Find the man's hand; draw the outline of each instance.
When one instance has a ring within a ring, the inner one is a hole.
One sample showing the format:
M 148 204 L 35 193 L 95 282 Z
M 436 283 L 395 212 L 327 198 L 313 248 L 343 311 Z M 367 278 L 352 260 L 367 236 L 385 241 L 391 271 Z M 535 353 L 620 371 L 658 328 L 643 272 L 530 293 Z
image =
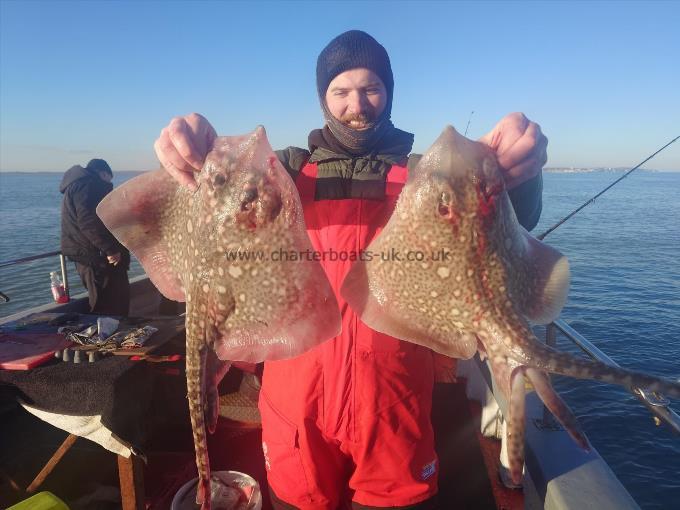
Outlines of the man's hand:
M 498 162 L 505 179 L 507 189 L 511 189 L 539 174 L 547 159 L 547 149 L 548 140 L 542 133 L 539 125 L 531 121 L 522 113 L 511 113 L 503 118 L 490 132 L 480 138 L 479 141 L 489 146 L 496 154 Z
M 118 252 L 112 255 L 108 255 L 107 258 L 108 263 L 114 265 L 112 266 L 117 266 L 121 259 L 121 254 L 122 253 Z
M 161 164 L 177 181 L 193 190 L 197 189 L 194 173 L 201 170 L 206 156 L 212 147 L 217 135 L 215 130 L 206 118 L 196 113 L 192 113 L 186 116 L 173 118 L 167 127 L 163 128 L 154 145 L 155 152 Z

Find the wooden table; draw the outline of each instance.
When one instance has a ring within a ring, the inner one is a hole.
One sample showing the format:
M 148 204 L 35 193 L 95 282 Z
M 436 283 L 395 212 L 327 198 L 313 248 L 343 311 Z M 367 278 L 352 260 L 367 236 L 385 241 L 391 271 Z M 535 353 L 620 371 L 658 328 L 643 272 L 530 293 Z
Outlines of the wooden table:
M 145 361 L 130 361 L 130 356 L 150 354 L 174 339 L 178 343 L 184 332 L 184 318 L 149 318 L 135 319 L 136 326 L 150 325 L 159 329 L 147 341 L 143 347 L 128 351 L 119 351 L 93 363 L 88 363 L 87 358 L 78 365 L 65 362 L 51 361 L 47 365 L 24 371 L 0 370 L 0 383 L 12 385 L 17 389 L 17 397 L 21 400 L 32 403 L 41 410 L 57 414 L 77 414 L 77 406 L 82 404 L 83 416 L 112 414 L 120 417 L 120 410 L 125 409 L 122 423 L 116 423 L 117 428 L 107 428 L 132 445 L 140 440 L 134 422 L 144 420 L 149 402 L 139 398 L 140 388 L 148 378 L 147 372 L 153 372 Z M 128 457 L 118 454 L 118 470 L 123 510 L 141 510 L 145 508 L 143 457 L 133 445 L 130 450 L 133 454 Z M 96 401 L 92 402 L 56 403 L 60 394 L 56 393 L 53 398 L 41 391 L 40 381 L 53 381 L 56 387 L 64 385 L 64 393 L 92 383 L 96 379 L 110 399 L 98 410 Z M 24 492 L 34 493 L 80 436 L 70 433 Z M 21 326 L 23 332 L 32 327 L 37 333 L 46 330 L 44 323 L 31 324 L 30 316 L 22 320 L 29 326 Z M 17 325 L 3 325 L 2 331 L 7 332 Z M 91 316 L 82 316 L 83 319 L 97 319 Z M 126 426 L 125 420 L 131 422 L 130 427 Z M 128 326 L 122 321 L 121 328 Z M 57 427 L 69 431 L 53 423 Z

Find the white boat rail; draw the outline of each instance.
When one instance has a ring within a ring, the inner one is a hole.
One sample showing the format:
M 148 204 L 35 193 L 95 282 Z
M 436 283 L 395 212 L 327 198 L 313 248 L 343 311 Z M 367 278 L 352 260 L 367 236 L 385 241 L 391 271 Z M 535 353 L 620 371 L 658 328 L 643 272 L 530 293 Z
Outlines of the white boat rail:
M 25 257 L 6 261 L 0 261 L 0 268 L 7 267 L 55 256 L 59 256 L 60 260 L 61 272 L 62 280 L 66 296 L 70 298 L 67 268 L 65 256 L 59 251 L 49 252 Z M 6 301 L 9 301 L 9 297 L 1 292 L 0 293 Z
M 654 415 L 654 420 L 657 426 L 662 422 L 666 423 L 675 433 L 680 434 L 680 416 L 670 408 L 670 401 L 662 395 L 643 388 L 631 387 L 627 389 Z M 558 332 L 563 335 L 591 357 L 611 366 L 620 367 L 616 362 L 565 322 L 563 319 L 558 319 L 546 326 L 546 343 L 551 346 L 555 347 Z

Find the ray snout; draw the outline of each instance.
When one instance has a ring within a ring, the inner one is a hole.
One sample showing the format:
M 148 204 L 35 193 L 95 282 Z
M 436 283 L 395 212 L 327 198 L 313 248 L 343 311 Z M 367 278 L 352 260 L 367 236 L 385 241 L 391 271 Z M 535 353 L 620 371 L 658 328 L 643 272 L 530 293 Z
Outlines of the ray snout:
M 258 124 L 252 134 L 252 138 L 256 143 L 261 141 L 262 140 L 267 140 L 266 130 L 265 130 L 264 126 Z
M 454 178 L 470 178 L 472 170 L 484 168 L 484 161 L 490 156 L 490 150 L 483 144 L 469 139 L 457 132 L 453 126 L 447 125 L 432 145 L 423 156 L 423 162 L 431 169 Z

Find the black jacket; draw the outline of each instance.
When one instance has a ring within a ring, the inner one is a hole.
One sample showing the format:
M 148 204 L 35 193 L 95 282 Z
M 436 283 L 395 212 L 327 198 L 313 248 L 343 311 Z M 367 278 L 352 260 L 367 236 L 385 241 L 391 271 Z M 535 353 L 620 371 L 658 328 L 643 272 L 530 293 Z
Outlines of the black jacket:
M 79 166 L 74 166 L 66 172 L 60 185 L 60 192 L 64 195 L 62 204 L 61 221 L 61 252 L 71 260 L 92 266 L 108 267 L 106 256 L 120 252 L 122 257 L 119 265 L 127 269 L 129 265 L 130 256 L 128 250 L 120 244 L 104 225 L 96 213 L 96 208 L 100 201 L 113 189 L 113 185 L 101 179 L 97 174 Z

